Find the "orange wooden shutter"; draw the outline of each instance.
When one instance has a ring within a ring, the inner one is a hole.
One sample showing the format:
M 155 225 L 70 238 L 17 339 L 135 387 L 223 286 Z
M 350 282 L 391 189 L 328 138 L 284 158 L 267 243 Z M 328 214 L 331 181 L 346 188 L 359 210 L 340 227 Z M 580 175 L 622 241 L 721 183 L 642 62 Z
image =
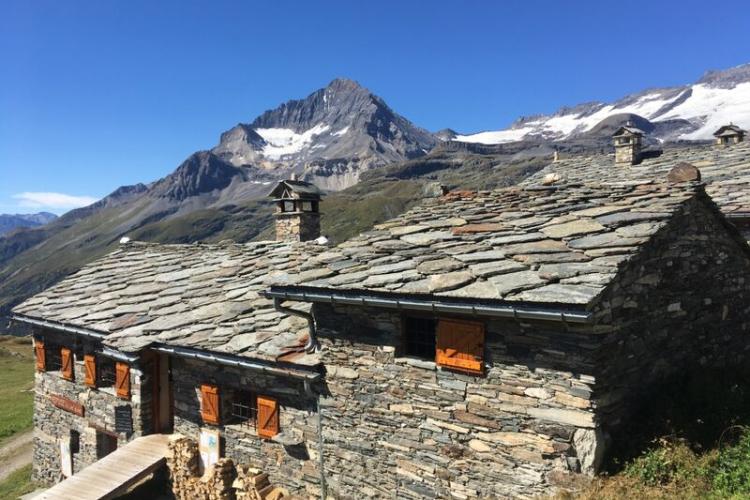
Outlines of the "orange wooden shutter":
M 42 372 L 46 370 L 46 354 L 45 349 L 44 342 L 40 340 L 35 340 L 34 345 L 35 349 L 36 365 L 36 370 Z
M 85 384 L 90 387 L 96 387 L 96 367 L 95 356 L 91 354 L 84 355 L 85 379 Z
M 279 413 L 277 400 L 266 396 L 257 396 L 257 432 L 260 437 L 270 438 L 279 433 Z
M 117 396 L 123 399 L 130 399 L 130 368 L 127 363 L 117 362 L 116 365 L 116 379 L 115 384 Z
M 441 319 L 438 323 L 436 353 L 436 363 L 441 366 L 474 374 L 481 374 L 483 370 L 484 336 L 484 324 L 477 322 Z
M 67 380 L 73 380 L 73 356 L 72 351 L 68 348 L 63 347 L 61 350 L 61 373 L 63 377 Z
M 204 423 L 218 425 L 220 422 L 219 390 L 216 385 L 206 384 L 201 384 L 201 415 Z

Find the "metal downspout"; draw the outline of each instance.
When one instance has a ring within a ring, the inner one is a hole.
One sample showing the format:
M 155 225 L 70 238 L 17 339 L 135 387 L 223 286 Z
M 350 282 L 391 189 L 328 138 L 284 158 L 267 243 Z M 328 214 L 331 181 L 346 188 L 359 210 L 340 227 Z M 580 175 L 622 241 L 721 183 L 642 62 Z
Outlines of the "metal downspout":
M 292 308 L 285 307 L 281 305 L 281 299 L 275 296 L 273 300 L 275 310 L 289 315 L 301 317 L 307 320 L 308 324 L 309 332 L 308 340 L 304 348 L 306 352 L 311 353 L 318 349 L 319 346 L 316 333 L 316 328 L 314 318 L 312 314 Z
M 317 423 L 318 443 L 319 465 L 319 479 L 321 490 L 321 500 L 326 500 L 327 496 L 327 485 L 325 476 L 324 455 L 324 442 L 323 435 L 322 414 L 320 400 L 320 394 L 312 391 L 309 381 L 305 380 L 304 385 L 305 391 L 310 395 L 314 395 L 316 399 L 316 408 L 318 419 Z

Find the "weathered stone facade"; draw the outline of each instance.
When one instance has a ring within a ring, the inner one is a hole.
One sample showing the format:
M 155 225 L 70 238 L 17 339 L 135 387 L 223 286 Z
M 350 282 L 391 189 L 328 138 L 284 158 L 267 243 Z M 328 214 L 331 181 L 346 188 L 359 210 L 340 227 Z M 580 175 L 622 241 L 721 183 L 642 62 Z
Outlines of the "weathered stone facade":
M 324 346 L 323 355 L 330 397 L 324 400 L 323 421 L 326 443 L 325 468 L 331 490 L 344 497 L 359 495 L 383 497 L 395 491 L 400 498 L 532 496 L 551 492 L 567 472 L 594 472 L 600 463 L 609 440 L 653 385 L 682 370 L 735 366 L 747 359 L 750 300 L 750 249 L 703 194 L 687 203 L 620 271 L 595 308 L 591 325 L 476 318 L 485 324 L 485 376 L 468 376 L 438 367 L 432 362 L 401 357 L 403 313 L 382 309 L 315 304 L 314 312 Z M 620 250 L 613 246 L 609 254 L 616 260 Z
M 74 356 L 74 380 L 65 380 L 53 364 L 47 371 L 37 372 L 35 376 L 33 476 L 35 480 L 47 484 L 55 483 L 62 479 L 60 441 L 71 441 L 71 432 L 78 433 L 79 451 L 73 454 L 73 472 L 77 472 L 98 459 L 97 446 L 102 446 L 98 441 L 104 433 L 121 444 L 141 435 L 151 432 L 150 409 L 149 377 L 133 365 L 130 370 L 131 397 L 128 401 L 118 398 L 113 387 L 90 388 L 84 384 L 83 354 L 93 352 L 100 347 L 93 341 L 87 341 L 68 334 L 38 330 L 34 338 L 44 338 L 49 363 L 54 357 L 54 352 L 63 347 L 72 348 Z M 115 407 L 127 406 L 131 408 L 133 430 L 131 434 L 115 432 Z M 57 407 L 52 400 L 56 396 L 83 406 L 83 417 Z
M 605 428 L 615 428 L 638 407 L 639 396 L 649 392 L 649 386 L 681 372 L 711 367 L 728 368 L 747 362 L 750 345 L 747 338 L 750 327 L 750 264 L 748 260 L 750 249 L 739 234 L 721 215 L 718 208 L 706 209 L 712 202 L 695 199 L 687 203 L 665 228 L 644 246 L 635 258 L 608 287 L 595 313 L 601 327 L 597 329 L 602 335 L 598 352 L 597 391 L 601 396 L 597 405 Z
M 225 456 L 231 458 L 237 463 L 245 464 L 261 469 L 268 474 L 272 483 L 282 485 L 293 492 L 318 496 L 320 479 L 316 460 L 319 441 L 317 427 L 317 391 L 306 391 L 303 381 L 289 377 L 273 375 L 179 358 L 173 358 L 172 370 L 174 382 L 174 431 L 197 441 L 202 428 L 219 429 Z M 280 429 L 283 443 L 259 437 L 253 425 L 234 421 L 231 416 L 234 396 L 238 391 L 277 398 L 280 409 Z M 211 383 L 219 386 L 222 418 L 220 425 L 208 425 L 203 423 L 200 412 L 200 387 L 201 383 Z
M 594 368 L 587 362 L 596 347 L 589 333 L 575 328 L 564 331 L 552 322 L 526 323 L 503 319 L 485 319 L 485 376 L 474 376 L 443 369 L 431 361 L 402 357 L 401 315 L 397 312 L 367 308 L 315 304 L 314 310 L 324 348 L 323 353 L 330 396 L 323 401 L 323 423 L 326 446 L 325 469 L 331 491 L 341 497 L 449 498 L 531 496 L 546 492 L 557 471 L 562 472 L 578 468 L 572 441 L 576 431 L 594 429 L 595 421 L 591 401 Z

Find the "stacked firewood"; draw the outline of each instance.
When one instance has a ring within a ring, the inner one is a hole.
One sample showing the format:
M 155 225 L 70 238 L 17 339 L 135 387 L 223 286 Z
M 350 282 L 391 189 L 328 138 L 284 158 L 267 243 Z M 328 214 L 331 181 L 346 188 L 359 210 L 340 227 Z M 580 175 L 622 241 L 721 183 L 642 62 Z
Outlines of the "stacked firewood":
M 267 474 L 258 469 L 241 465 L 236 467 L 231 459 L 226 458 L 220 459 L 206 470 L 202 477 L 200 473 L 200 457 L 197 443 L 189 438 L 179 436 L 170 440 L 167 460 L 172 490 L 176 500 L 268 500 L 291 499 L 287 490 L 271 484 Z
M 283 488 L 273 486 L 270 482 L 267 473 L 263 473 L 258 469 L 241 465 L 237 467 L 237 477 L 233 483 L 236 493 L 236 500 L 276 500 L 289 497 L 288 491 Z
M 235 496 L 232 485 L 235 475 L 234 463 L 231 459 L 220 459 L 208 468 L 201 477 L 200 472 L 200 460 L 197 442 L 184 437 L 180 437 L 170 441 L 167 461 L 173 494 L 177 500 L 234 500 Z

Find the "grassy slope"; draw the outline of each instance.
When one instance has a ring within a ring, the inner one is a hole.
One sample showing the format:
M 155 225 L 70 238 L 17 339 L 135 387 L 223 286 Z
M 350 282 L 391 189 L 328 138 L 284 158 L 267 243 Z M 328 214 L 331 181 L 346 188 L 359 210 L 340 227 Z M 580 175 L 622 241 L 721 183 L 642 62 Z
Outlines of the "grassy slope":
M 33 394 L 34 374 L 33 376 L 34 364 L 30 338 L 8 337 L 0 336 L 0 445 L 7 438 L 18 432 L 31 428 L 33 408 Z
M 31 480 L 31 465 L 28 465 L 14 472 L 3 481 L 0 484 L 0 499 L 15 499 L 22 495 L 35 491 L 36 487 Z

